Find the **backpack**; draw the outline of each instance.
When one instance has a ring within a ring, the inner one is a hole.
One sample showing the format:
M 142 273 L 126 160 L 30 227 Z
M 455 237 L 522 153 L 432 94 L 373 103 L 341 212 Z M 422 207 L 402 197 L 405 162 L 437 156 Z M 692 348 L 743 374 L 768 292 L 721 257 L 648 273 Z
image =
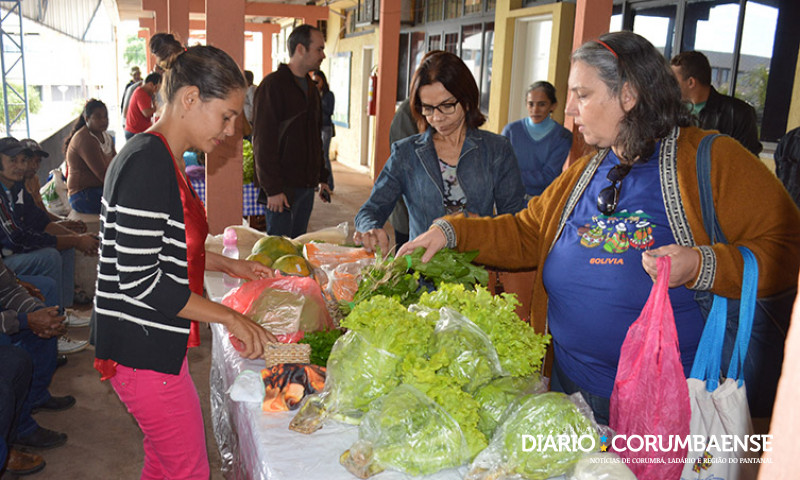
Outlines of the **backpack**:
M 779 141 L 774 154 L 775 166 L 775 171 L 777 176 L 784 185 L 795 203 L 800 207 L 800 126 L 786 133 Z

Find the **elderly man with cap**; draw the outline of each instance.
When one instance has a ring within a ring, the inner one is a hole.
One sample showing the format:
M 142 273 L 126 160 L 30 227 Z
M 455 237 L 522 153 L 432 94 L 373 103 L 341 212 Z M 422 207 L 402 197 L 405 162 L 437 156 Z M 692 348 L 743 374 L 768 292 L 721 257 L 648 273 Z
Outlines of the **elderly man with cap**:
M 3 191 L 0 200 L 0 253 L 5 263 L 19 275 L 33 275 L 50 277 L 58 286 L 56 299 L 47 303 L 51 305 L 72 306 L 74 302 L 74 294 L 75 248 L 87 254 L 96 254 L 99 242 L 96 236 L 89 234 L 77 234 L 51 221 L 47 214 L 35 205 L 31 196 L 23 186 L 23 181 L 27 167 L 24 145 L 13 137 L 0 138 L 0 187 Z M 69 320 L 74 326 L 85 325 L 85 321 L 72 314 Z M 41 289 L 35 282 L 31 282 Z
M 123 96 L 121 104 L 121 109 L 123 128 L 125 125 L 125 121 L 131 97 L 136 88 L 142 85 L 143 81 L 140 70 L 138 66 L 133 66 L 131 72 L 132 80 L 127 83 L 123 91 Z
M 65 219 L 48 211 L 45 206 L 40 193 L 41 186 L 38 175 L 42 159 L 49 157 L 49 153 L 44 150 L 34 139 L 24 139 L 19 142 L 25 147 L 25 154 L 27 161 L 27 168 L 24 177 L 24 184 L 25 188 L 32 198 L 35 205 L 47 213 L 51 221 L 55 222 L 64 227 L 76 233 L 84 233 L 88 230 L 86 224 L 82 221 Z

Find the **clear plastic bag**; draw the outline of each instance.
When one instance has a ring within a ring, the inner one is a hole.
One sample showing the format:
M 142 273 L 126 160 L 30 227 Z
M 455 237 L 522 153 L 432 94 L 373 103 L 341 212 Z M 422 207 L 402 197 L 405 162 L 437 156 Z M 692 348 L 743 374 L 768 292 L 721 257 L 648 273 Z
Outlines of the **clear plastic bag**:
M 322 269 L 325 273 L 327 280 L 324 290 L 329 298 L 335 299 L 337 301 L 352 302 L 357 291 L 360 273 L 365 267 L 374 263 L 374 258 L 363 258 L 357 261 L 340 264 L 332 267 L 325 267 Z
M 330 417 L 343 422 L 358 424 L 372 401 L 388 393 L 398 385 L 397 368 L 400 358 L 371 344 L 361 335 L 354 331 L 350 331 L 337 340 L 328 359 L 326 380 L 324 389 L 320 394 L 307 397 L 306 401 L 290 425 L 290 429 L 303 433 L 310 433 L 322 427 L 323 422 Z
M 612 452 L 608 452 L 602 453 L 598 452 L 583 456 L 575 465 L 571 475 L 568 476 L 568 480 L 637 480 L 636 477 L 619 456 Z
M 454 378 L 461 384 L 464 391 L 472 393 L 479 387 L 497 377 L 504 375 L 497 353 L 488 335 L 469 319 L 452 309 L 444 307 L 440 309 L 438 322 L 429 347 L 429 353 L 431 357 L 445 358 L 447 375 Z
M 362 247 L 351 247 L 327 243 L 307 242 L 304 246 L 304 255 L 314 268 L 326 268 L 331 269 L 342 264 L 354 262 L 364 259 L 374 259 L 374 253 L 368 252 Z
M 443 469 L 461 465 L 469 459 L 469 452 L 466 441 L 458 423 L 434 401 L 411 385 L 401 385 L 388 394 L 373 402 L 359 427 L 359 438 L 342 457 L 342 463 L 351 472 L 363 479 L 384 469 L 396 470 L 412 475 L 428 475 Z
M 487 437 L 491 438 L 504 413 L 514 400 L 523 395 L 543 393 L 547 391 L 547 386 L 539 373 L 528 377 L 503 377 L 497 378 L 482 386 L 474 394 L 474 398 L 480 405 L 480 420 L 478 427 Z
M 247 282 L 231 291 L 222 300 L 223 304 L 248 316 L 275 335 L 290 334 L 299 331 L 308 332 L 333 329 L 334 324 L 327 310 L 318 284 L 311 277 L 281 276 Z
M 323 242 L 342 245 L 350 239 L 350 230 L 348 222 L 343 222 L 334 227 L 330 227 L 307 233 L 294 238 L 293 240 L 302 244 L 314 241 Z
M 597 426 L 591 414 L 591 409 L 580 394 L 567 395 L 555 392 L 522 396 L 508 408 L 488 447 L 475 458 L 465 480 L 487 480 L 506 477 L 542 480 L 567 473 L 582 456 L 599 448 L 600 442 Z M 560 436 L 566 436 L 568 443 L 567 449 L 558 447 Z

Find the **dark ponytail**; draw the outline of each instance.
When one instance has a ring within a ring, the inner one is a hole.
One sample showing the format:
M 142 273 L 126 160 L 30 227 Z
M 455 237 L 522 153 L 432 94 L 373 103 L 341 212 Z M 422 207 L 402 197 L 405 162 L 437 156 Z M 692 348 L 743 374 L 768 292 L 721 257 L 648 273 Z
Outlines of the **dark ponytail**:
M 212 99 L 225 99 L 233 89 L 247 89 L 247 83 L 241 70 L 234 60 L 222 50 L 212 46 L 203 46 L 197 45 L 184 50 L 182 49 L 164 60 L 165 75 L 162 83 L 161 92 L 167 103 L 171 102 L 179 89 L 185 86 L 197 86 L 200 98 L 204 101 Z
M 166 69 L 167 60 L 174 55 L 185 50 L 184 46 L 171 34 L 167 33 L 157 33 L 150 38 L 149 45 L 150 51 L 157 59 L 157 63 L 161 68 Z

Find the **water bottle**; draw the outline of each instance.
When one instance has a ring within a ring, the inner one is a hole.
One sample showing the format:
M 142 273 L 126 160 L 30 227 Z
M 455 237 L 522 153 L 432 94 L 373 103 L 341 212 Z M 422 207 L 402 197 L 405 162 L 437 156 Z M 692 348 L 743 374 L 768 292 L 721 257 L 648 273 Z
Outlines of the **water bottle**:
M 234 228 L 228 227 L 224 230 L 223 239 L 223 246 L 222 255 L 229 258 L 238 259 L 239 257 L 237 242 L 237 234 Z M 223 274 L 223 281 L 224 285 L 228 290 L 239 286 L 240 280 L 241 279 L 232 277 L 226 274 Z

